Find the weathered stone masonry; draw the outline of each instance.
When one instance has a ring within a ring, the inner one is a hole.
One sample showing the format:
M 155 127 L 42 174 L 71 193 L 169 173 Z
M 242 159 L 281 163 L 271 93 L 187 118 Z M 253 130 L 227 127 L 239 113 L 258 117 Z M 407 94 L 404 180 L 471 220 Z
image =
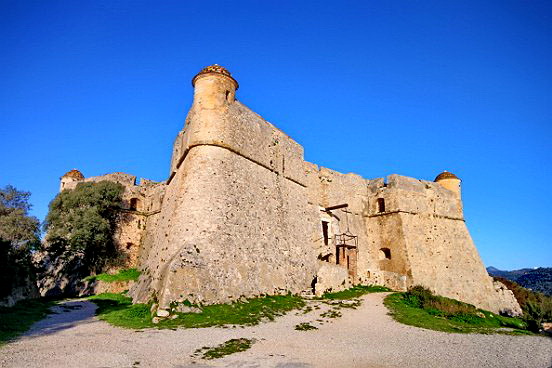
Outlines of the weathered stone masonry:
M 68 173 L 62 179 L 62 189 L 69 188 L 84 180 L 115 180 L 126 186 L 125 199 L 128 203 L 127 220 L 121 222 L 117 235 L 120 243 L 138 245 L 129 260 L 144 271 L 131 293 L 135 302 L 157 301 L 160 309 L 167 309 L 172 302 L 219 303 L 263 294 L 298 293 L 311 288 L 317 293 L 341 289 L 355 283 L 378 283 L 401 291 L 414 284 L 422 284 L 439 294 L 459 299 L 496 312 L 503 310 L 519 311 L 519 306 L 509 291 L 488 276 L 464 223 L 459 178 L 445 171 L 432 182 L 395 175 L 370 181 L 354 174 L 343 174 L 303 161 L 303 147 L 235 99 L 238 84 L 226 69 L 215 65 L 202 70 L 193 80 L 194 100 L 183 130 L 176 137 L 168 180 L 162 183 L 143 181 L 136 187 L 134 177 L 124 174 L 113 174 L 89 179 Z

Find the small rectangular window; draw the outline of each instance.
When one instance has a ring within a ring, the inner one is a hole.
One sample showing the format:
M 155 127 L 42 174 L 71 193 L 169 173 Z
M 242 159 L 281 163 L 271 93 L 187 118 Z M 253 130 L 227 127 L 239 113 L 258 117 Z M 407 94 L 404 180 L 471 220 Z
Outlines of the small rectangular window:
M 385 212 L 385 202 L 383 198 L 379 198 L 377 199 L 378 207 L 378 212 Z
M 323 233 L 324 245 L 328 245 L 329 243 L 329 223 L 325 221 L 322 221 L 322 229 Z

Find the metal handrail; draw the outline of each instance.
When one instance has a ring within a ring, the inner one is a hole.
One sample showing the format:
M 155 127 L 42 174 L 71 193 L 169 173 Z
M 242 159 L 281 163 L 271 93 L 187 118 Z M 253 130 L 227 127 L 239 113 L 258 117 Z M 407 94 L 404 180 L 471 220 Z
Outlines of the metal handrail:
M 339 234 L 335 234 L 334 238 L 335 246 L 340 247 L 342 246 L 350 248 L 357 248 L 358 246 L 358 236 L 356 236 L 346 232 L 346 233 Z

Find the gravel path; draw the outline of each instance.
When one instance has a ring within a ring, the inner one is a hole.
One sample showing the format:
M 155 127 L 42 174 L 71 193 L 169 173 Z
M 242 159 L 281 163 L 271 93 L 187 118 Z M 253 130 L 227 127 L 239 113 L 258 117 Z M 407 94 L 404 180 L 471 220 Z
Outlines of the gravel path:
M 306 314 L 291 313 L 272 322 L 250 327 L 132 331 L 114 327 L 94 317 L 95 305 L 87 301 L 72 301 L 56 308 L 58 312 L 39 322 L 22 338 L 0 349 L 0 367 L 234 367 L 276 367 L 280 368 L 305 367 L 424 367 L 463 367 L 552 367 L 552 338 L 525 336 L 448 334 L 401 325 L 390 318 L 382 302 L 386 293 L 366 294 L 359 309 L 341 309 L 342 317 L 318 322 L 319 315 L 327 309 L 327 305 Z M 215 360 L 204 360 L 192 356 L 195 350 L 204 346 L 215 346 L 229 339 L 242 337 L 256 339 L 255 343 L 250 350 Z M 302 322 L 311 322 L 319 330 L 295 331 L 294 326 Z

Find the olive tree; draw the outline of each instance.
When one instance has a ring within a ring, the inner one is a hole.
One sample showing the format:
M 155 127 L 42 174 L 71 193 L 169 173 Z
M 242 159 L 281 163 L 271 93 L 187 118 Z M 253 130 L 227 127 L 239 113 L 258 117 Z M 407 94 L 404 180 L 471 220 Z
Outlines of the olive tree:
M 10 185 L 0 188 L 0 298 L 4 297 L 10 294 L 14 287 L 20 286 L 26 283 L 29 278 L 34 278 L 34 272 L 31 264 L 30 255 L 31 250 L 38 248 L 40 244 L 40 228 L 38 219 L 29 215 L 29 210 L 32 208 L 29 202 L 30 192 L 20 191 Z
M 96 182 L 79 183 L 74 190 L 63 190 L 51 201 L 44 226 L 46 233 L 46 248 L 52 257 L 78 257 L 89 271 L 96 272 L 106 265 L 116 254 L 116 249 L 113 238 L 116 226 L 116 221 L 122 201 L 123 186 L 117 183 L 106 181 Z

